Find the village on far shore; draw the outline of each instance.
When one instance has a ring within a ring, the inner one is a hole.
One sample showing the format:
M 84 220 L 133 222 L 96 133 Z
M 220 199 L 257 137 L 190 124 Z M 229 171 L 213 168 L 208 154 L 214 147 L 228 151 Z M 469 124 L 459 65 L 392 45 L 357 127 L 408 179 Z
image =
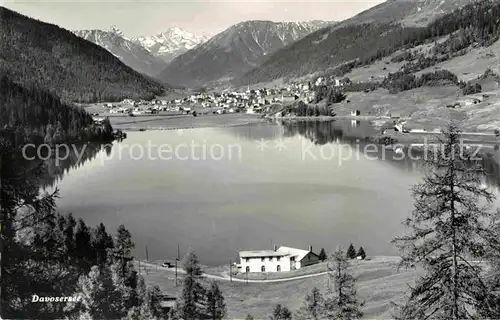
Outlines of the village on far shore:
M 286 105 L 300 99 L 307 103 L 312 103 L 315 99 L 315 93 L 312 87 L 322 85 L 332 85 L 336 87 L 343 87 L 349 80 L 347 79 L 318 77 L 314 83 L 310 81 L 294 82 L 279 88 L 268 88 L 250 89 L 250 87 L 237 90 L 225 90 L 220 92 L 214 91 L 207 92 L 203 90 L 189 94 L 182 94 L 188 96 L 170 99 L 160 97 L 150 100 L 152 101 L 125 99 L 121 102 L 113 103 L 109 102 L 96 104 L 94 105 L 100 107 L 99 112 L 93 113 L 97 120 L 99 116 L 107 115 L 110 116 L 125 115 L 134 116 L 158 114 L 165 112 L 178 112 L 189 114 L 199 109 L 211 110 L 213 114 L 241 113 L 252 114 L 262 114 L 266 112 L 266 107 L 273 105 Z

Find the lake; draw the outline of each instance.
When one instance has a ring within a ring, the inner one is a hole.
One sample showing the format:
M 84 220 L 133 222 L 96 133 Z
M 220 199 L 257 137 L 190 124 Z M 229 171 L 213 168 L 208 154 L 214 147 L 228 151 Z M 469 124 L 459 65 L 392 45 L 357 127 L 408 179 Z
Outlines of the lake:
M 167 131 L 130 132 L 127 139 L 108 148 L 107 152 L 101 151 L 81 165 L 68 171 L 57 184 L 60 190 L 59 210 L 64 213 L 71 212 L 93 226 L 102 221 L 110 231 L 123 223 L 131 233 L 136 244 L 135 257 L 144 258 L 147 245 L 150 260 L 174 259 L 179 245 L 182 256 L 191 246 L 204 265 L 220 265 L 236 259 L 239 250 L 271 249 L 274 244 L 307 249 L 310 244 L 316 253 L 323 247 L 330 252 L 340 245 L 347 247 L 351 242 L 358 248 L 361 244 L 369 255 L 394 255 L 398 252 L 389 242 L 404 231 L 401 222 L 412 210 L 411 186 L 420 181 L 422 175 L 413 162 L 408 160 L 392 160 L 394 153 L 388 152 L 383 161 L 380 153 L 367 157 L 363 150 L 363 138 L 373 133 L 374 128 L 366 124 L 318 122 L 287 125 L 276 123 L 266 123 L 226 128 Z

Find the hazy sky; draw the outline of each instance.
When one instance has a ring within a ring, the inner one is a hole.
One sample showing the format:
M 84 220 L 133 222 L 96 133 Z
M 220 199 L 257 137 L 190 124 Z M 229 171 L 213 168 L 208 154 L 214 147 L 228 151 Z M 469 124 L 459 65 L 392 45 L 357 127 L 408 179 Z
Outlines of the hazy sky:
M 343 20 L 384 1 L 380 0 L 364 0 L 278 1 L 252 0 L 238 1 L 234 0 L 218 1 L 207 0 L 203 1 L 173 1 L 109 0 L 105 1 L 93 0 L 23 0 L 0 0 L 6 7 L 40 20 L 56 24 L 70 30 L 81 29 L 99 29 L 108 30 L 111 25 L 115 25 L 123 31 L 126 36 L 155 35 L 175 25 L 196 34 L 215 34 L 238 22 L 248 20 L 296 21 L 319 20 Z

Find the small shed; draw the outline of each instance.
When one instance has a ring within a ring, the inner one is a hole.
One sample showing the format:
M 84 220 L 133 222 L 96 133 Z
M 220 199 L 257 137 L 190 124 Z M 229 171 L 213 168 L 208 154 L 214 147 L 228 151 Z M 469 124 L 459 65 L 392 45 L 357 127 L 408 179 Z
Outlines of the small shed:
M 351 116 L 360 116 L 361 112 L 358 110 L 352 110 L 351 112 Z
M 160 305 L 163 311 L 167 314 L 176 306 L 176 298 L 171 296 L 163 295 L 161 298 Z

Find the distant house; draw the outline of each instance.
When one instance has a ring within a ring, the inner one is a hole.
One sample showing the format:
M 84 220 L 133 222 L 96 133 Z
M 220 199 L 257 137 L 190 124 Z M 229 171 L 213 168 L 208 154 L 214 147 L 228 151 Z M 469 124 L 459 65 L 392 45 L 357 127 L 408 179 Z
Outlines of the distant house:
M 101 117 L 93 117 L 93 120 L 95 124 L 102 124 L 104 122 L 105 118 Z
M 392 113 L 389 115 L 391 119 L 400 119 L 401 117 L 399 113 Z
M 240 259 L 240 263 L 239 267 L 241 272 L 257 273 L 260 272 L 284 272 L 299 269 L 303 267 L 315 264 L 319 262 L 319 256 L 313 252 L 311 246 L 306 250 L 282 246 L 278 248 L 275 245 L 273 250 L 243 251 L 239 252 Z
M 290 103 L 296 100 L 295 97 L 296 96 L 282 96 L 281 101 L 283 103 Z
M 361 114 L 359 110 L 352 110 L 351 112 L 351 116 L 360 116 L 360 114 Z
M 397 123 L 396 125 L 395 123 L 394 129 L 395 131 L 400 132 L 404 132 L 406 131 L 403 124 L 401 123 Z

